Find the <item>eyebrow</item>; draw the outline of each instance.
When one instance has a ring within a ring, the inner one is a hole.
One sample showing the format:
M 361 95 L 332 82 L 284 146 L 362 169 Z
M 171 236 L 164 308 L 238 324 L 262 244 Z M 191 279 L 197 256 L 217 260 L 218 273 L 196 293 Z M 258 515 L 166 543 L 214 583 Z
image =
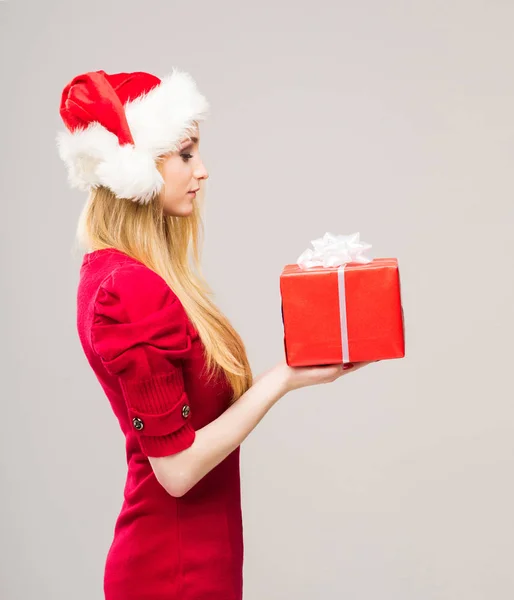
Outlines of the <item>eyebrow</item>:
M 190 138 L 182 142 L 181 146 L 186 146 L 190 144 L 190 143 L 197 144 L 199 140 L 199 138 L 195 136 L 191 136 Z

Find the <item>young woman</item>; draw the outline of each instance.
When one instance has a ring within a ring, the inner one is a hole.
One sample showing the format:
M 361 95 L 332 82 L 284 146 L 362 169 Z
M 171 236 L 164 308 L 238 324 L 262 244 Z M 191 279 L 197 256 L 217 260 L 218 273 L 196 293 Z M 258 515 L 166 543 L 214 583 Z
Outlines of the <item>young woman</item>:
M 112 407 L 126 440 L 127 474 L 124 497 L 105 564 L 104 591 L 106 600 L 242 600 L 243 538 L 240 491 L 239 446 L 278 400 L 294 389 L 333 381 L 343 374 L 343 365 L 291 369 L 284 360 L 254 380 L 241 338 L 214 303 L 199 264 L 201 222 L 200 207 L 208 174 L 200 156 L 200 124 L 210 108 L 189 74 L 175 69 L 164 79 L 143 72 L 108 74 L 101 70 L 78 75 L 63 89 L 60 112 L 67 129 L 57 134 L 58 152 L 67 165 L 70 185 L 90 192 L 79 222 L 78 239 L 87 252 L 83 257 L 77 294 L 77 330 L 85 355 Z M 367 362 L 348 367 L 351 372 Z

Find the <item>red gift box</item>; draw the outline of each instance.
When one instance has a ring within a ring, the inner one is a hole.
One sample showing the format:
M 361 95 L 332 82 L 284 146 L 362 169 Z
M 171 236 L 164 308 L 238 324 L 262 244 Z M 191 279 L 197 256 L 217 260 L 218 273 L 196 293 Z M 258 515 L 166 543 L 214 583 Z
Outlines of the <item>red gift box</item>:
M 404 325 L 398 262 L 397 258 L 376 258 L 366 264 L 350 262 L 337 267 L 315 267 L 303 269 L 297 264 L 287 264 L 280 275 L 280 287 L 286 361 L 289 366 L 307 366 L 401 358 L 405 356 Z

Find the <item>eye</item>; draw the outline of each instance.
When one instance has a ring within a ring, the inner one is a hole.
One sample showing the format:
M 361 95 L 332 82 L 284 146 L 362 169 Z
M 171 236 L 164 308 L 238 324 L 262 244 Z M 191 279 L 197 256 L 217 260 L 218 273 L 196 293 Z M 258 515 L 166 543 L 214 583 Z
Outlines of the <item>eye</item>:
M 188 153 L 184 153 L 180 155 L 183 157 L 184 162 L 186 162 L 193 157 L 193 155 Z

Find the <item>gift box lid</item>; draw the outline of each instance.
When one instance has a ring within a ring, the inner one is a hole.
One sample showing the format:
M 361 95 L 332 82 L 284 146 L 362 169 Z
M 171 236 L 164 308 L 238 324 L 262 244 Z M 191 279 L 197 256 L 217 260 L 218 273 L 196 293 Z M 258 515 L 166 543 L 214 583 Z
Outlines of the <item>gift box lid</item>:
M 389 267 L 398 269 L 398 258 L 387 257 L 385 258 L 374 258 L 370 263 L 360 263 L 352 262 L 344 264 L 345 270 L 382 268 Z M 306 269 L 301 268 L 297 263 L 285 265 L 280 276 L 292 276 L 299 275 L 323 273 L 341 268 L 343 266 L 331 267 L 327 267 L 319 266 Z

